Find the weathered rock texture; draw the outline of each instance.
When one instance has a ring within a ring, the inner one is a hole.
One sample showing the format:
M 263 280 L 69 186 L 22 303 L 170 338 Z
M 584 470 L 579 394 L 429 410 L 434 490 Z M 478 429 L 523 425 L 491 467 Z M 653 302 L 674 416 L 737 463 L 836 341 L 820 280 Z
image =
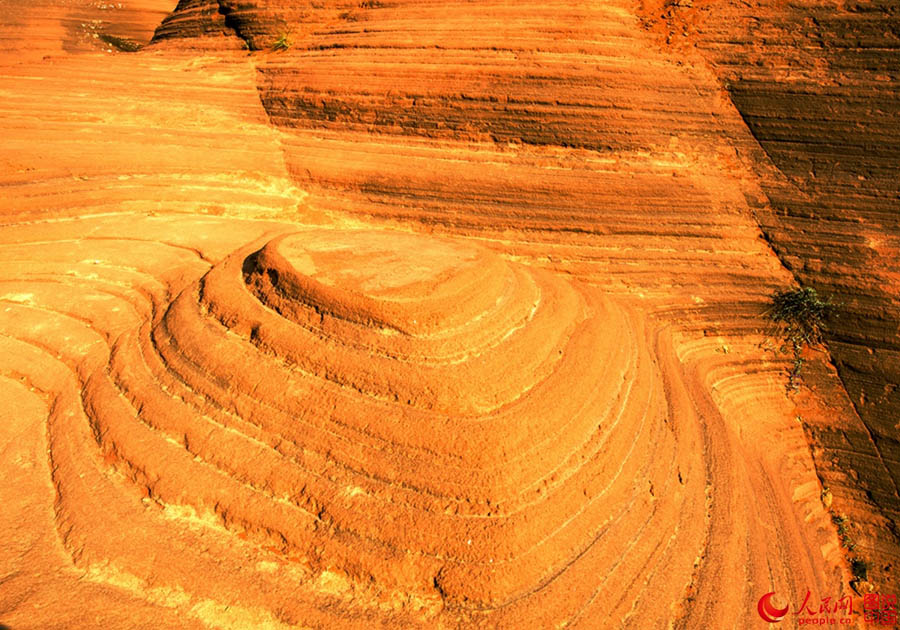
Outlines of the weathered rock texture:
M 148 43 L 161 20 L 174 8 L 176 0 L 131 0 L 124 2 L 97 0 L 34 0 L 27 2 L 12 0 L 0 0 L 0 51 L 6 62 L 13 61 L 21 62 L 38 60 L 49 54 L 68 53 L 113 49 L 118 45 L 133 49 Z
M 4 503 L 0 558 L 0 622 L 18 627 L 423 628 L 479 627 L 704 628 L 758 626 L 757 599 L 775 590 L 779 604 L 849 594 L 847 559 L 830 514 L 845 510 L 876 587 L 892 583 L 899 551 L 890 529 L 890 498 L 866 494 L 886 456 L 857 415 L 835 371 L 820 353 L 811 356 L 807 391 L 785 395 L 785 358 L 771 344 L 763 314 L 771 291 L 788 285 L 806 254 L 787 252 L 778 235 L 797 232 L 790 176 L 707 66 L 645 28 L 660 14 L 624 2 L 202 2 L 182 1 L 141 53 L 61 54 L 36 61 L 0 56 L 3 209 L 0 219 L 0 391 L 22 412 L 0 423 Z M 52 21 L 28 19 L 0 30 L 4 42 L 56 42 Z M 863 259 L 835 256 L 835 279 L 859 277 Z M 821 479 L 833 487 L 831 513 L 822 501 Z
M 696 46 L 726 87 L 743 119 L 782 177 L 760 168 L 760 183 L 771 202 L 771 211 L 759 212 L 761 225 L 771 245 L 799 281 L 832 297 L 838 314 L 831 323 L 827 344 L 849 395 L 866 428 L 865 433 L 853 436 L 827 430 L 817 436 L 840 460 L 838 468 L 858 474 L 870 509 L 883 514 L 882 527 L 871 530 L 874 535 L 900 541 L 900 267 L 900 50 L 900 6 L 893 2 L 828 2 L 696 2 L 692 6 L 650 10 L 651 18 L 668 22 L 670 44 Z
M 745 283 L 759 297 L 774 290 L 751 242 L 761 233 L 796 279 L 819 289 L 840 304 L 828 344 L 862 424 L 809 429 L 828 447 L 819 469 L 828 482 L 851 486 L 862 513 L 879 515 L 860 534 L 873 557 L 898 546 L 898 457 L 896 264 L 898 183 L 894 122 L 897 112 L 897 14 L 890 4 L 677 3 L 642 5 L 643 24 L 669 31 L 654 47 L 627 2 L 596 5 L 561 1 L 525 3 L 365 3 L 355 8 L 325 2 L 297 17 L 297 2 L 243 5 L 242 20 L 280 25 L 269 31 L 270 41 L 286 35 L 291 50 L 259 63 L 261 99 L 274 124 L 293 130 L 285 145 L 289 167 L 303 187 L 326 191 L 329 207 L 383 218 L 409 220 L 493 240 L 503 248 L 608 287 L 622 284 L 659 295 L 662 287 L 684 287 L 685 268 L 708 267 L 704 285 L 689 290 L 706 304 L 726 298 L 729 310 L 759 314 L 759 302 L 716 287 Z M 702 239 L 728 232 L 730 249 L 743 249 L 754 262 L 724 269 L 717 250 Z M 628 242 L 611 257 L 604 248 L 620 239 Z M 555 172 L 527 171 L 549 163 L 560 166 Z M 895 566 L 896 554 L 889 551 L 881 566 Z M 528 228 L 528 239 L 506 233 Z M 656 255 L 649 258 L 644 242 L 651 241 Z M 711 73 L 694 46 L 711 62 Z

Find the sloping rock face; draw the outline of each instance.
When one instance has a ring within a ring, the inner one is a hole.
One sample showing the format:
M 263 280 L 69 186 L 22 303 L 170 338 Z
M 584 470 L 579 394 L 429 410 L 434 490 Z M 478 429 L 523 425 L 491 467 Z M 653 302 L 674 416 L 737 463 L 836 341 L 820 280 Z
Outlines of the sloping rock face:
M 771 290 L 778 263 L 769 256 L 740 191 L 744 174 L 734 167 L 729 137 L 743 127 L 741 119 L 729 115 L 716 84 L 697 74 L 682 70 L 652 47 L 625 3 L 593 6 L 570 2 L 496 3 L 370 3 L 347 12 L 336 2 L 293 26 L 291 49 L 259 61 L 259 95 L 272 121 L 285 131 L 285 153 L 289 169 L 305 188 L 323 193 L 318 203 L 333 210 L 392 220 L 411 220 L 434 229 L 481 236 L 517 255 L 526 255 L 609 286 L 642 286 L 653 292 L 685 281 L 676 277 L 687 268 L 702 266 L 711 272 L 705 284 L 690 287 L 703 297 L 715 283 L 736 281 L 751 294 Z M 726 279 L 713 240 L 727 234 L 733 240 L 729 252 L 741 259 Z M 637 258 L 650 265 L 643 283 L 630 267 Z M 609 257 L 599 248 L 630 243 Z M 744 297 L 734 296 L 736 310 L 742 309 Z
M 153 40 L 160 41 L 169 38 L 193 38 L 209 36 L 218 36 L 234 34 L 234 30 L 232 26 L 226 23 L 224 11 L 218 2 L 205 0 L 180 0 L 175 10 L 165 18 L 156 30 Z
M 291 49 L 259 63 L 261 100 L 274 123 L 291 132 L 285 144 L 288 165 L 302 187 L 322 190 L 329 206 L 344 212 L 421 222 L 438 229 L 490 238 L 515 255 L 526 255 L 614 290 L 624 285 L 656 294 L 665 310 L 681 308 L 668 302 L 692 269 L 707 268 L 704 286 L 690 289 L 704 304 L 722 299 L 721 285 L 747 284 L 747 294 L 729 291 L 730 309 L 749 314 L 754 326 L 766 295 L 774 290 L 755 247 L 759 229 L 794 278 L 831 296 L 840 306 L 828 342 L 842 379 L 862 422 L 849 438 L 845 430 L 813 430 L 843 474 L 861 475 L 864 481 L 849 480 L 866 511 L 880 513 L 871 550 L 898 547 L 900 432 L 898 417 L 897 207 L 900 196 L 896 142 L 898 18 L 894 4 L 800 3 L 643 3 L 643 15 L 670 27 L 662 47 L 641 31 L 631 2 L 596 5 L 561 1 L 516 4 L 403 2 L 327 3 L 301 9 L 298 3 L 261 2 L 241 5 L 241 24 L 234 31 L 256 48 L 285 36 Z M 723 263 L 715 246 L 702 245 L 704 238 L 728 232 L 731 248 L 746 252 L 740 264 Z M 628 244 L 610 258 L 601 249 L 620 238 Z M 633 272 L 633 264 L 648 268 L 646 280 Z M 696 56 L 695 46 L 711 64 L 713 75 Z M 503 233 L 526 227 L 528 239 Z M 554 174 L 541 167 L 550 162 L 560 167 Z M 688 67 L 676 66 L 672 57 L 688 60 Z M 229 16 L 237 9 L 220 2 Z
M 317 2 L 310 0 L 278 0 L 271 2 L 237 2 L 233 0 L 180 0 L 175 10 L 161 23 L 154 36 L 154 41 L 181 40 L 202 37 L 213 37 L 224 34 L 238 36 L 249 49 L 260 50 L 269 47 L 281 37 L 324 22 L 341 19 L 341 15 L 369 4 L 376 6 L 376 2 L 367 3 L 350 0 L 327 2 Z M 219 45 L 227 43 L 220 39 Z
M 17 456 L 45 469 L 54 498 L 51 523 L 84 581 L 120 590 L 111 605 L 128 608 L 135 601 L 179 611 L 186 622 L 218 627 L 509 627 L 596 626 L 598 618 L 620 619 L 638 627 L 701 627 L 737 617 L 752 624 L 758 593 L 743 591 L 745 583 L 771 583 L 787 598 L 839 591 L 838 573 L 819 550 L 830 543 L 822 512 L 791 498 L 810 484 L 809 457 L 798 426 L 781 428 L 778 458 L 763 457 L 737 440 L 725 419 L 766 401 L 765 380 L 751 377 L 719 407 L 703 381 L 735 380 L 732 369 L 717 377 L 645 322 L 635 310 L 584 284 L 513 262 L 468 241 L 378 230 L 348 230 L 230 219 L 122 216 L 6 226 L 0 328 L 5 372 L 26 385 L 15 396 L 49 401 L 14 428 L 46 415 L 46 441 Z M 32 512 L 42 492 L 9 504 Z M 10 582 L 20 599 L 29 600 L 27 578 Z M 24 557 L 46 562 L 35 543 L 21 547 Z M 746 430 L 766 436 L 766 419 Z M 11 622 L 29 612 L 13 604 Z
M 900 7 L 894 2 L 698 2 L 688 8 L 669 7 L 661 12 L 670 22 L 669 41 L 696 45 L 726 86 L 739 112 L 783 179 L 762 171 L 761 183 L 772 204 L 772 212 L 760 213 L 763 230 L 783 261 L 800 281 L 835 300 L 837 313 L 829 328 L 828 345 L 851 399 L 868 432 L 848 441 L 846 435 L 821 436 L 836 447 L 845 469 L 858 471 L 872 509 L 883 510 L 887 527 L 882 534 L 900 541 L 900 310 L 900 78 Z
M 714 75 L 659 46 L 628 3 L 551 2 L 185 2 L 157 28 L 154 44 L 136 54 L 62 54 L 31 64 L 0 57 L 3 212 L 0 227 L 0 394 L 13 403 L 0 410 L 0 484 L 7 516 L 0 528 L 0 618 L 10 627 L 405 628 L 690 628 L 755 627 L 759 596 L 775 590 L 778 606 L 852 595 L 844 551 L 822 498 L 821 478 L 832 486 L 834 507 L 858 506 L 850 527 L 873 527 L 864 557 L 891 564 L 897 550 L 844 460 L 833 472 L 821 466 L 843 451 L 827 437 L 867 435 L 826 361 L 810 361 L 815 390 L 793 400 L 785 395 L 784 357 L 768 349 L 762 316 L 769 294 L 793 280 L 758 228 L 773 222 L 763 155 Z M 2 31 L 19 42 L 33 23 Z M 871 572 L 890 585 L 890 565 Z

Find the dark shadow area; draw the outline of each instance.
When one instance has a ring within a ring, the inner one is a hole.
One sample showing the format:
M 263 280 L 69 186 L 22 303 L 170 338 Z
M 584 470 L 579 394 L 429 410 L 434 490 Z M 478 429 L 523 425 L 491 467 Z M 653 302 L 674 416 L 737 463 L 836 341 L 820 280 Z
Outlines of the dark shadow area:
M 244 261 L 242 265 L 242 273 L 246 276 L 252 273 L 257 270 L 257 263 L 260 251 L 260 250 L 248 256 Z

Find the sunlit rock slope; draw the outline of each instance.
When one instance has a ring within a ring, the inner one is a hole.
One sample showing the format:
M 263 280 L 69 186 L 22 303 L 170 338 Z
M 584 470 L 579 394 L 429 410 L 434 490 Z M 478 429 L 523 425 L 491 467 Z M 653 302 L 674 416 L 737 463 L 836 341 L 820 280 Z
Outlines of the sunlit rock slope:
M 817 234 L 844 234 L 837 200 L 827 217 L 798 214 L 814 194 L 796 183 L 801 160 L 766 136 L 766 106 L 754 117 L 751 81 L 741 92 L 713 61 L 715 45 L 671 36 L 672 13 L 627 2 L 184 2 L 115 4 L 97 42 L 67 48 L 60 30 L 85 23 L 67 5 L 38 4 L 1 27 L 0 182 L 0 387 L 8 404 L 0 425 L 5 519 L 0 532 L 0 621 L 10 627 L 417 628 L 663 628 L 762 627 L 756 601 L 775 590 L 779 605 L 851 594 L 849 560 L 858 556 L 870 564 L 870 589 L 895 582 L 897 553 L 890 489 L 892 455 L 864 409 L 847 367 L 854 351 L 888 374 L 873 343 L 835 333 L 827 350 L 810 353 L 801 392 L 786 392 L 787 359 L 764 315 L 769 295 L 799 279 L 841 295 L 865 296 L 850 305 L 889 304 L 890 286 L 866 290 L 866 279 L 891 268 L 888 259 L 856 256 L 849 234 L 823 246 Z M 724 5 L 703 15 L 723 32 L 741 25 Z M 855 550 L 840 545 L 834 514 L 848 514 Z M 812 252 L 833 252 L 815 276 Z

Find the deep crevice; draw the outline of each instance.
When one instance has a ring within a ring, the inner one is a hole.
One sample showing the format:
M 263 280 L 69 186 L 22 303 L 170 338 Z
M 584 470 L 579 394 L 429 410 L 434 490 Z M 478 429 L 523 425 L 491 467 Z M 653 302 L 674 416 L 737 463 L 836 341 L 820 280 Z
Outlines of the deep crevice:
M 246 44 L 248 48 L 253 49 L 253 47 L 249 39 L 244 35 L 242 35 L 240 27 L 233 15 L 233 9 L 226 6 L 222 0 L 217 0 L 217 13 L 222 17 L 225 27 L 232 32 L 234 36 L 240 39 Z

